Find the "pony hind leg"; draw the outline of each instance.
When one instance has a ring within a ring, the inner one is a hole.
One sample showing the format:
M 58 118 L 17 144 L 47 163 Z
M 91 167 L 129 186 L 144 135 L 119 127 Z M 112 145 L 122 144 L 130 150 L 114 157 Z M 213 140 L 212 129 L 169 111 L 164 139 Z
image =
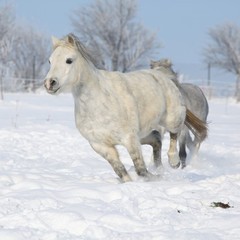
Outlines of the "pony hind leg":
M 190 137 L 190 132 L 188 129 L 186 136 L 186 144 L 190 152 L 190 154 L 193 150 L 195 146 L 194 145 L 194 140 L 193 142 L 191 135 Z
M 156 168 L 157 168 L 162 166 L 161 156 L 162 144 L 162 139 L 161 135 L 158 131 L 154 130 L 148 135 L 148 136 L 142 139 L 141 140 L 141 144 L 147 144 L 152 146 L 153 150 L 153 154 L 154 164 Z
M 194 154 L 196 155 L 196 153 L 197 155 L 201 144 L 200 142 L 197 142 L 195 146 Z
M 199 140 L 195 138 L 193 142 L 194 146 L 194 147 L 192 151 L 193 156 L 196 156 L 198 153 L 201 143 L 200 141 L 199 143 Z
M 201 143 L 198 138 L 195 137 L 193 141 L 190 135 L 188 130 L 187 141 L 186 139 L 187 146 L 190 151 L 191 155 L 195 156 L 198 153 Z
M 115 172 L 121 179 L 124 182 L 132 181 L 132 180 L 124 166 L 121 162 L 119 158 L 119 155 L 115 147 L 110 146 L 102 144 L 94 143 L 90 143 L 93 149 L 104 158 L 109 162 Z
M 170 133 L 170 146 L 168 152 L 168 161 L 171 167 L 174 168 L 178 168 L 180 165 L 179 157 L 177 147 L 177 142 L 178 134 L 181 130 L 183 126 L 185 117 L 186 117 L 186 108 L 179 103 L 182 101 L 178 102 L 176 101 L 175 107 L 174 104 L 171 104 L 167 112 L 165 123 L 166 130 Z
M 170 145 L 168 153 L 168 160 L 171 167 L 176 169 L 177 168 L 181 165 L 180 164 L 177 148 L 177 133 L 171 133 L 170 131 Z

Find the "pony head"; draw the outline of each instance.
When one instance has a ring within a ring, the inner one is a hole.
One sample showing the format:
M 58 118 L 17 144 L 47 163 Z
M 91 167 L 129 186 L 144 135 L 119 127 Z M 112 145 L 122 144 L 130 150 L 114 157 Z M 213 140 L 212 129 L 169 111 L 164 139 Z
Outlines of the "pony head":
M 154 61 L 150 60 L 150 65 L 151 69 L 157 68 L 159 67 L 163 67 L 168 68 L 172 67 L 172 64 L 171 59 L 162 59 L 158 61 Z
M 78 78 L 77 69 L 83 62 L 83 58 L 79 57 L 79 52 L 77 47 L 76 38 L 73 34 L 68 34 L 64 39 L 58 39 L 52 36 L 53 48 L 53 52 L 49 59 L 50 69 L 45 79 L 45 87 L 48 93 L 53 94 L 58 94 L 65 91 L 71 89 L 76 82 Z

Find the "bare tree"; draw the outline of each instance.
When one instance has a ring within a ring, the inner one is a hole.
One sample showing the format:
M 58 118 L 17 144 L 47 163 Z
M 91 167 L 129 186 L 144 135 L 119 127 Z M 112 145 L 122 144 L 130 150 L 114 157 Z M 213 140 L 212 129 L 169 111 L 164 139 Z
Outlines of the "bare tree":
M 51 46 L 50 39 L 43 34 L 39 32 L 32 27 L 25 26 L 21 26 L 16 24 L 15 14 L 15 10 L 13 6 L 6 2 L 4 6 L 0 4 L 0 85 L 1 97 L 3 100 L 3 82 L 2 82 L 4 74 L 9 70 L 14 77 L 23 78 L 25 79 L 25 88 L 35 90 L 42 82 L 38 82 L 45 74 L 48 61 L 47 60 L 50 54 L 51 50 Z
M 12 56 L 11 56 L 13 64 L 13 73 L 15 77 L 24 78 L 25 80 L 25 87 L 34 90 L 38 86 L 43 82 L 37 82 L 37 80 L 42 79 L 45 74 L 48 61 L 48 57 L 50 56 L 51 48 L 50 39 L 43 34 L 37 31 L 32 27 L 21 27 L 19 26 L 15 36 L 15 40 L 13 46 Z
M 159 52 L 161 45 L 156 39 L 156 33 L 146 29 L 136 20 L 137 5 L 135 0 L 95 0 L 91 4 L 79 9 L 75 10 L 70 18 L 75 32 L 77 32 L 80 37 L 87 45 L 91 49 L 100 57 L 105 68 L 115 71 L 120 71 L 125 72 L 144 67 L 149 64 L 149 59 Z
M 5 71 L 10 60 L 9 56 L 11 51 L 12 45 L 11 45 L 13 37 L 13 31 L 15 23 L 15 15 L 13 9 L 13 7 L 8 3 L 4 4 L 6 5 L 0 5 L 0 91 L 1 99 L 3 99 L 3 79 Z
M 208 33 L 211 40 L 204 49 L 203 54 L 205 58 L 204 60 L 208 65 L 209 63 L 213 66 L 220 68 L 237 75 L 235 93 L 235 97 L 237 97 L 237 100 L 240 101 L 240 28 L 237 24 L 226 22 L 222 24 L 210 29 Z

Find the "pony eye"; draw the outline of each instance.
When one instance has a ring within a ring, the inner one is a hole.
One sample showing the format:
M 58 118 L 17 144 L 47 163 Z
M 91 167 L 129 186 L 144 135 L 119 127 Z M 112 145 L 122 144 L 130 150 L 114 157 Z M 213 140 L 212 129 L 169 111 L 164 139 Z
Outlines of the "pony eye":
M 73 61 L 74 60 L 70 58 L 69 57 L 66 61 L 67 64 L 71 64 Z

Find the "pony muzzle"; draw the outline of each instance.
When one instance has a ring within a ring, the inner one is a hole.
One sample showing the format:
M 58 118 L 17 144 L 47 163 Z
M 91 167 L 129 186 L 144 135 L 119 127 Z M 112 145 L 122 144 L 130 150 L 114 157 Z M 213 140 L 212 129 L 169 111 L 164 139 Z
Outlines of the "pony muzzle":
M 45 84 L 44 85 L 48 93 L 56 93 L 60 87 L 59 88 L 59 83 L 57 79 L 55 78 L 50 78 L 45 80 Z

